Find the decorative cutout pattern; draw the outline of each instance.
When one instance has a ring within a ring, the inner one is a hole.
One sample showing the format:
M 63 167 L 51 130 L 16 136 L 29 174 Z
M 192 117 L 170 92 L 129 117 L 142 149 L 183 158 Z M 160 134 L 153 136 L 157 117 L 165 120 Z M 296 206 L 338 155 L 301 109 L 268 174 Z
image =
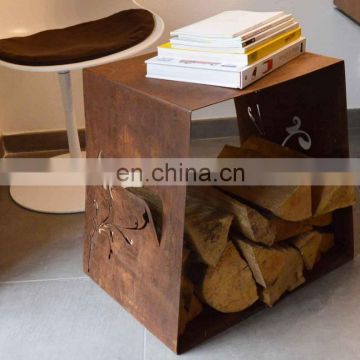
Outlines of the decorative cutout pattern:
M 147 196 L 144 188 L 139 189 L 131 188 L 124 189 L 121 191 L 128 191 L 129 195 L 141 202 L 140 208 L 143 205 L 143 211 L 130 218 L 130 226 L 126 226 L 114 222 L 114 202 L 111 179 L 104 176 L 103 187 L 107 194 L 106 204 L 107 213 L 104 219 L 100 219 L 100 212 L 98 200 L 93 200 L 93 205 L 95 213 L 92 219 L 93 228 L 89 238 L 88 271 L 90 274 L 94 249 L 99 236 L 103 233 L 107 235 L 107 239 L 109 246 L 108 258 L 111 259 L 113 254 L 113 246 L 116 234 L 120 235 L 127 245 L 132 246 L 134 241 L 126 235 L 126 231 L 140 231 L 145 229 L 149 224 L 152 228 L 159 245 L 162 234 L 162 228 L 163 206 L 161 198 L 149 190 Z M 98 153 L 99 172 L 101 168 L 102 150 Z M 158 204 L 154 207 L 154 202 Z M 141 195 L 146 195 L 145 198 Z
M 119 234 L 126 244 L 132 246 L 134 241 L 125 234 L 126 230 L 140 231 L 146 228 L 150 221 L 148 214 L 145 207 L 142 216 L 141 222 L 137 219 L 133 219 L 133 226 L 124 226 L 120 224 L 115 224 L 113 221 L 113 196 L 111 187 L 107 187 L 107 192 L 108 196 L 107 201 L 107 214 L 103 220 L 100 219 L 100 211 L 98 202 L 94 199 L 93 203 L 95 214 L 92 219 L 93 229 L 89 239 L 88 267 L 88 271 L 90 274 L 94 249 L 99 236 L 103 233 L 106 233 L 109 246 L 108 258 L 110 260 L 113 254 L 113 246 L 115 234 Z
M 298 136 L 298 141 L 299 145 L 302 149 L 307 151 L 311 149 L 312 144 L 312 140 L 310 135 L 306 132 L 301 129 L 302 122 L 299 116 L 294 116 L 292 122 L 293 120 L 293 125 L 285 129 L 288 135 L 283 142 L 282 145 L 284 148 L 290 140 L 295 136 Z M 249 117 L 253 123 L 257 130 L 262 137 L 266 135 L 265 129 L 263 123 L 262 116 L 259 104 L 256 105 L 257 114 L 254 114 L 250 105 L 248 108 L 248 113 Z
M 263 124 L 260 108 L 259 104 L 256 105 L 257 110 L 258 120 L 254 116 L 252 108 L 249 105 L 248 110 L 248 114 L 253 123 L 260 134 L 260 135 L 264 136 L 266 135 L 265 130 Z
M 300 129 L 302 124 L 301 119 L 297 116 L 296 115 L 293 119 L 293 123 L 294 125 L 287 128 L 286 129 L 287 133 L 289 134 L 283 142 L 281 146 L 285 147 L 289 140 L 295 136 L 298 136 L 298 142 L 300 146 L 303 150 L 308 150 L 311 148 L 312 144 L 312 140 L 310 135 L 306 132 Z

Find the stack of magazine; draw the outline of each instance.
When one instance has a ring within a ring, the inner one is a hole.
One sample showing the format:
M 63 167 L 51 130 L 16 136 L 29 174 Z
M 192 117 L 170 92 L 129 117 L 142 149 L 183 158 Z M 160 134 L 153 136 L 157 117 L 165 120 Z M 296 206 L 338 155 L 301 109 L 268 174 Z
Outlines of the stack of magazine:
M 280 12 L 226 11 L 215 16 L 171 32 L 171 41 L 158 47 L 158 56 L 147 60 L 147 77 L 152 78 L 197 83 L 242 89 L 305 52 L 306 40 L 301 34 L 301 27 L 291 14 Z

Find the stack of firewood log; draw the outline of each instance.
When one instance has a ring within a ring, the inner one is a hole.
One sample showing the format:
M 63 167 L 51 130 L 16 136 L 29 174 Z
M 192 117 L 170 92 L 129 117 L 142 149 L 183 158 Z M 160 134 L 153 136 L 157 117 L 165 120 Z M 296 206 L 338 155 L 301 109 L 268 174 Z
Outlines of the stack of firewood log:
M 187 324 L 201 313 L 205 304 L 220 312 L 227 313 L 243 311 L 259 300 L 270 307 L 287 292 L 295 289 L 305 282 L 306 271 L 312 271 L 323 255 L 333 247 L 336 240 L 331 230 L 334 211 L 354 205 L 356 199 L 355 188 L 348 186 L 265 186 L 259 187 L 237 186 L 229 186 L 221 188 L 205 187 L 188 188 L 185 223 L 185 244 L 183 256 L 183 274 L 181 292 L 181 305 L 179 329 L 182 334 Z M 240 148 L 229 146 L 224 148 L 219 157 L 224 158 L 292 158 L 305 157 L 302 154 L 260 138 L 253 137 L 247 140 Z

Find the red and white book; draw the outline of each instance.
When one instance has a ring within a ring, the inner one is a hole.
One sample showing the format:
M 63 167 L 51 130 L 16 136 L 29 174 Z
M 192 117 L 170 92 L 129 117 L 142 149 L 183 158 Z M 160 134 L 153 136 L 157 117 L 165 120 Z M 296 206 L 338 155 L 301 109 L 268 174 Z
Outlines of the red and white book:
M 258 80 L 297 57 L 305 52 L 306 46 L 306 39 L 303 37 L 298 40 L 277 51 L 255 63 L 246 67 L 241 66 L 235 63 L 206 60 L 202 61 L 191 59 L 175 57 L 157 56 L 146 61 L 147 67 L 147 77 L 158 79 L 193 83 L 243 89 Z

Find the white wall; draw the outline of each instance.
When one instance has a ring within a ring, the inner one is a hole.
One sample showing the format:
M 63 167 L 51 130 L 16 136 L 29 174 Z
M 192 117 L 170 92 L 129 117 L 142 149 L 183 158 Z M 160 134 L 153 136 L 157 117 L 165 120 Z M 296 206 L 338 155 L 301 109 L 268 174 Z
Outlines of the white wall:
M 277 10 L 283 10 L 293 13 L 302 24 L 304 33 L 308 40 L 308 50 L 314 52 L 345 59 L 346 63 L 348 94 L 348 108 L 360 107 L 360 27 L 339 12 L 334 10 L 331 0 L 184 0 L 140 0 L 140 2 L 160 14 L 167 24 L 167 31 L 162 40 L 167 40 L 169 30 L 217 13 L 227 9 L 244 9 L 264 11 Z M 52 74 L 33 74 L 17 72 L 0 68 L 0 129 L 5 133 L 64 128 L 60 97 L 56 76 Z M 234 115 L 234 108 L 231 102 L 195 113 L 195 118 L 226 117 Z M 84 125 L 84 117 L 82 107 L 82 88 L 81 73 L 74 73 L 75 97 L 80 127 Z

